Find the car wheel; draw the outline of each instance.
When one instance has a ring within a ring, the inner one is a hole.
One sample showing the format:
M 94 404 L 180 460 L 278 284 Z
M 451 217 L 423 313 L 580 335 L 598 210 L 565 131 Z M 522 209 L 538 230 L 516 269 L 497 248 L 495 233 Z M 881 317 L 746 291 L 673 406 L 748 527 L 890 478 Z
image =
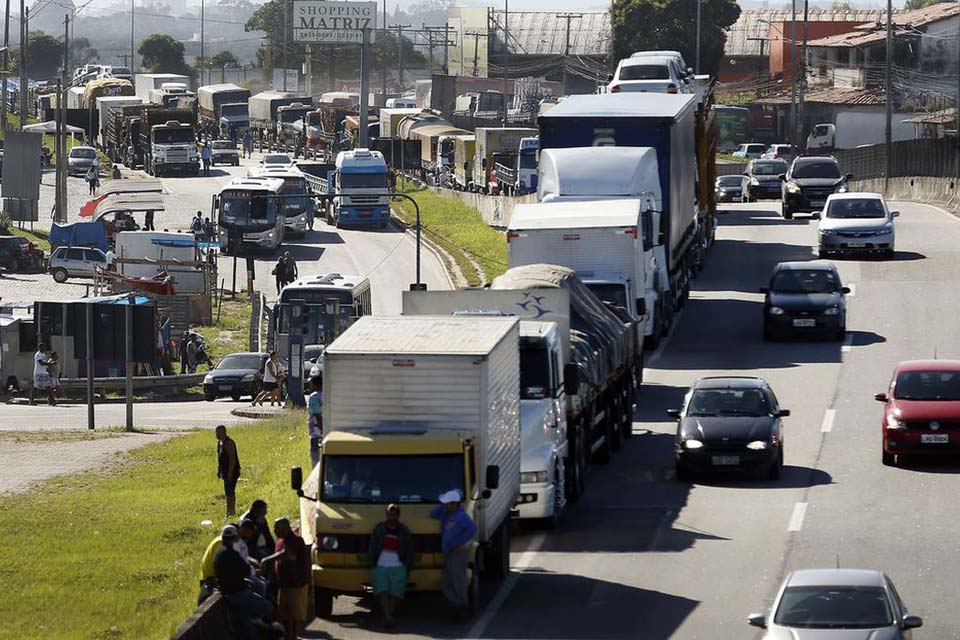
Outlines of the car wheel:
M 318 587 L 314 587 L 314 601 L 315 615 L 320 618 L 328 618 L 332 616 L 332 611 L 334 595 L 330 590 Z
M 241 395 L 239 394 L 231 394 L 231 399 L 235 402 L 239 402 L 241 399 Z
M 768 472 L 768 480 L 780 480 L 781 472 L 783 464 L 783 450 L 781 449 L 778 455 L 777 461 L 772 464 Z
M 882 464 L 885 466 L 896 466 L 897 462 L 896 459 L 896 455 L 883 450 L 882 453 Z
M 822 249 L 818 249 L 818 258 L 820 259 L 824 259 L 828 257 L 828 253 L 826 250 Z
M 212 402 L 216 399 L 216 395 L 210 394 L 206 394 L 205 393 L 204 398 L 207 402 Z
M 57 268 L 52 271 L 52 275 L 54 280 L 59 283 L 63 283 L 67 281 L 68 277 L 68 274 L 66 270 L 62 268 Z

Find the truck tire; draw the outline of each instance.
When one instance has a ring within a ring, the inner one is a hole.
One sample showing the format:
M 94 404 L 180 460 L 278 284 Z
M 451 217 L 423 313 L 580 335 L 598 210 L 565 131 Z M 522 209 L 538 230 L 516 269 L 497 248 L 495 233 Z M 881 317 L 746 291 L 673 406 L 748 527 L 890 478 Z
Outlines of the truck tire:
M 332 614 L 334 595 L 330 590 L 318 587 L 314 587 L 314 603 L 315 615 L 319 618 L 330 618 Z
M 607 464 L 611 461 L 613 445 L 612 439 L 611 418 L 610 413 L 611 409 L 608 405 L 603 421 L 602 428 L 604 435 L 604 439 L 603 443 L 593 454 L 593 462 L 597 464 Z
M 484 557 L 484 568 L 486 576 L 498 580 L 505 578 L 509 574 L 510 560 L 510 537 L 509 532 L 510 520 L 503 522 L 495 533 L 493 539 L 490 544 L 490 553 Z
M 578 434 L 571 443 L 571 447 L 569 459 L 570 461 L 565 470 L 567 474 L 565 484 L 566 499 L 573 503 L 577 502 L 583 494 L 585 490 L 585 478 L 587 457 L 585 451 L 586 447 L 585 440 L 582 436 L 583 430 L 576 430 Z M 576 425 L 569 425 L 568 429 L 575 429 Z

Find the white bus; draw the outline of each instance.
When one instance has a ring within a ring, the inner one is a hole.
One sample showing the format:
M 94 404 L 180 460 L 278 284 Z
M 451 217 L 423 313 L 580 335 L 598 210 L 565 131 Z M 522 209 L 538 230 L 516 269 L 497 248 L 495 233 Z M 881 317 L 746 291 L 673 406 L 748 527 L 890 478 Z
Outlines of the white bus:
M 279 301 L 274 307 L 272 327 L 275 333 L 275 348 L 282 359 L 287 356 L 289 346 L 290 318 L 289 307 L 293 304 L 306 305 L 306 315 L 295 329 L 302 331 L 302 344 L 306 347 L 310 345 L 328 345 L 358 318 L 372 313 L 370 284 L 368 279 L 359 276 L 334 274 L 310 276 L 299 279 L 281 289 Z
M 251 168 L 248 173 L 250 177 L 266 177 L 279 179 L 283 181 L 283 185 L 280 190 L 286 233 L 301 236 L 305 234 L 308 228 L 308 219 L 312 219 L 314 211 L 314 202 L 307 185 L 306 179 L 302 171 L 295 167 L 268 166 Z
M 232 180 L 213 196 L 212 217 L 216 222 L 219 239 L 227 253 L 242 253 L 245 248 L 274 252 L 279 250 L 283 242 L 285 226 L 281 195 L 283 180 L 273 177 L 247 177 Z

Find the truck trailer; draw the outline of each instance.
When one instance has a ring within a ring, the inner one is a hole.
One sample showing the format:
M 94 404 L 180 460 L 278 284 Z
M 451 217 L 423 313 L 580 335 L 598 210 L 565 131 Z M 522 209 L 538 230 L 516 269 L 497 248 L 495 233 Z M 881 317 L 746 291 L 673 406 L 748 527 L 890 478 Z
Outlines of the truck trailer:
M 473 174 L 473 186 L 475 190 L 487 193 L 491 192 L 491 187 L 496 184 L 494 154 L 519 155 L 522 139 L 537 137 L 537 129 L 515 127 L 501 128 L 494 128 L 480 127 L 475 130 L 476 145 L 474 159 L 472 164 Z
M 186 75 L 167 73 L 137 73 L 134 78 L 135 95 L 140 98 L 143 102 L 148 102 L 150 97 L 150 91 L 162 88 L 165 83 L 179 83 L 185 85 L 188 89 L 190 85 L 190 78 Z

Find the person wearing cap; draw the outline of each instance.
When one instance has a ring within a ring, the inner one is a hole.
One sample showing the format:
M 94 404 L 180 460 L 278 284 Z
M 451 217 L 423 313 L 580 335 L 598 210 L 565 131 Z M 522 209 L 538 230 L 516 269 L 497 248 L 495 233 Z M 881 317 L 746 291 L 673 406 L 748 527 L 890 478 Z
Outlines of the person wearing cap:
M 379 599 L 386 628 L 394 627 L 396 623 L 393 616 L 398 600 L 404 599 L 407 576 L 414 559 L 410 530 L 399 521 L 401 508 L 395 504 L 389 504 L 386 508 L 386 519 L 375 527 L 371 536 L 368 554 L 371 567 L 371 580 L 374 596 Z
M 306 620 L 312 570 L 309 552 L 303 540 L 292 528 L 287 518 L 278 518 L 274 524 L 274 532 L 277 538 L 275 553 L 262 559 L 262 564 L 266 565 L 272 562 L 279 591 L 277 598 L 277 618 L 284 623 L 287 640 L 296 640 L 299 632 Z
M 310 453 L 312 468 L 318 465 L 320 457 L 320 446 L 323 436 L 323 396 L 322 392 L 323 384 L 321 375 L 313 376 L 311 371 L 310 387 L 311 391 L 307 399 L 308 417 L 308 434 L 310 442 Z
M 252 502 L 250 509 L 241 516 L 241 521 L 250 520 L 255 528 L 255 534 L 249 544 L 251 556 L 259 561 L 263 558 L 275 552 L 276 543 L 267 520 L 268 508 L 267 502 L 261 499 L 257 499 Z
M 236 547 L 241 542 L 236 525 L 228 525 L 223 528 L 221 535 L 221 544 L 214 558 L 214 571 L 219 591 L 227 601 L 234 624 L 238 627 L 236 637 L 245 638 L 256 638 L 253 620 L 268 618 L 273 615 L 274 607 L 269 600 L 252 590 L 248 580 L 250 573 L 250 566 Z
M 237 530 L 239 537 L 232 546 L 250 566 L 250 578 L 253 582 L 252 587 L 262 595 L 265 591 L 265 583 L 256 573 L 256 568 L 257 561 L 250 558 L 248 546 L 254 543 L 256 532 L 253 521 L 243 520 L 238 528 L 234 525 L 227 525 Z M 216 536 L 208 545 L 201 560 L 200 577 L 200 593 L 198 597 L 198 606 L 210 595 L 217 585 L 215 576 L 214 559 L 222 544 L 222 533 Z
M 469 616 L 469 599 L 467 579 L 467 572 L 469 561 L 468 546 L 477 533 L 476 524 L 461 507 L 461 494 L 456 488 L 438 496 L 441 504 L 430 510 L 430 517 L 441 521 L 441 550 L 446 556 L 441 583 L 441 589 L 445 598 L 453 605 L 458 620 L 463 621 Z

